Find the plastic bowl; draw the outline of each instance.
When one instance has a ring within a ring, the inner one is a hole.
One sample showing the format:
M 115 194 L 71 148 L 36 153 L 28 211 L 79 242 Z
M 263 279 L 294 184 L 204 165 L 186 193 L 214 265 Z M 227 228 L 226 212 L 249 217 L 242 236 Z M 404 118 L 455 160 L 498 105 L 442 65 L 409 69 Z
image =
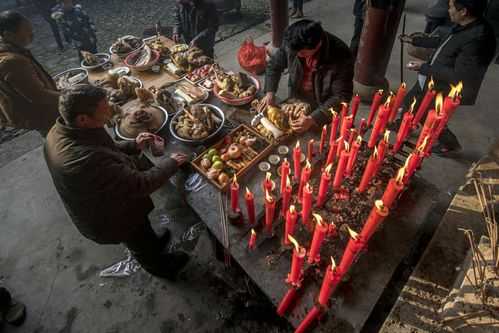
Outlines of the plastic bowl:
M 61 89 L 69 88 L 69 87 L 80 84 L 85 84 L 89 82 L 88 79 L 88 72 L 86 69 L 82 68 L 72 68 L 60 73 L 55 75 L 53 78 L 56 83 L 58 88 Z M 78 75 L 80 73 L 84 73 L 84 76 L 79 80 L 71 83 L 70 86 L 64 87 L 62 87 L 57 84 L 59 78 L 68 73 L 72 73 L 73 75 L 72 76 Z
M 118 56 L 121 59 L 126 59 L 129 55 L 134 53 L 138 51 L 144 47 L 145 45 L 145 41 L 144 43 L 143 39 L 141 45 L 137 48 L 129 52 L 125 53 L 121 53 L 115 52 L 112 45 L 110 46 L 109 51 L 110 54 L 114 54 Z M 121 38 L 131 37 L 135 37 L 133 36 L 125 36 Z
M 132 64 L 131 64 L 136 58 L 139 54 L 139 52 L 133 53 L 127 56 L 124 62 L 126 66 L 130 67 L 132 70 L 140 72 L 149 70 L 153 66 L 158 62 L 160 56 L 159 52 L 155 50 L 151 50 L 151 59 L 148 64 L 141 66 L 136 66 Z
M 234 98 L 229 98 L 219 95 L 220 90 L 217 84 L 215 83 L 214 82 L 213 89 L 214 95 L 221 101 L 225 104 L 233 106 L 240 106 L 245 105 L 249 103 L 253 100 L 260 89 L 260 83 L 258 79 L 248 74 L 248 78 L 253 82 L 256 87 L 256 91 L 255 94 L 247 97 L 232 99 Z
M 85 60 L 82 60 L 81 63 L 81 67 L 89 71 L 93 71 L 99 69 L 103 68 L 101 67 L 103 66 L 110 62 L 110 60 L 111 56 L 109 54 L 105 53 L 96 53 L 95 56 L 97 56 L 101 61 L 99 64 L 90 66 L 86 64 Z

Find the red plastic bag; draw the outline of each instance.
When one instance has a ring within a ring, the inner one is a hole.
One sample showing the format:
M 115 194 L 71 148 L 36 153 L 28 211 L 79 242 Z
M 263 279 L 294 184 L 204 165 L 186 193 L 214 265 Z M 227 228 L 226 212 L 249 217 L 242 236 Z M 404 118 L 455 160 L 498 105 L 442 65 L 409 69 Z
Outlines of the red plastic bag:
M 265 46 L 256 46 L 251 38 L 249 38 L 243 42 L 238 52 L 238 60 L 241 67 L 247 71 L 256 75 L 260 75 L 265 71 L 266 65 L 266 50 Z

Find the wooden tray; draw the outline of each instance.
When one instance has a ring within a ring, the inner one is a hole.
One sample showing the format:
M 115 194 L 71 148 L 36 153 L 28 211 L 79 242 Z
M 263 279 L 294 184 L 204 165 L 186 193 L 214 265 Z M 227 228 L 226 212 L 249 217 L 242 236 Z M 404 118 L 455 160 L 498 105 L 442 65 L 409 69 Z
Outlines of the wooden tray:
M 207 176 L 207 171 L 201 165 L 201 161 L 206 153 L 207 154 L 210 149 L 214 148 L 219 150 L 227 146 L 226 141 L 226 137 L 233 137 L 240 131 L 247 131 L 256 137 L 257 141 L 252 147 L 248 147 L 249 153 L 247 154 L 243 154 L 241 158 L 234 161 L 239 162 L 244 162 L 245 166 L 238 170 L 228 167 L 232 170 L 232 174 L 235 174 L 237 178 L 240 178 L 259 162 L 269 154 L 273 148 L 272 144 L 257 132 L 245 124 L 242 124 L 229 133 L 222 139 L 208 148 L 195 159 L 190 164 L 201 174 L 207 178 L 215 187 L 221 191 L 225 191 L 228 186 L 227 186 L 230 182 L 223 187 L 218 181 L 209 179 Z M 233 177 L 227 170 L 230 178 Z M 226 171 L 225 167 L 223 171 Z

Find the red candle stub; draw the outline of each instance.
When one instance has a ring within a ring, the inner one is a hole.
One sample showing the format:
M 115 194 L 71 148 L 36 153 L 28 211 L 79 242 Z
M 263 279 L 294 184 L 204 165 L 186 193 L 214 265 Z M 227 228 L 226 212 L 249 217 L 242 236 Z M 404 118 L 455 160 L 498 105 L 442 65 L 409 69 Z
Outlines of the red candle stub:
M 324 125 L 322 129 L 320 142 L 319 149 L 319 154 L 322 154 L 324 149 L 326 137 L 327 137 L 327 125 Z
M 247 210 L 248 217 L 248 221 L 250 225 L 254 225 L 255 223 L 255 213 L 254 196 L 248 188 L 246 188 L 245 199 Z
M 344 140 L 348 141 L 349 135 L 350 130 L 353 124 L 353 117 L 354 116 L 350 115 L 343 118 L 341 127 L 340 132 L 340 136 L 344 138 Z
M 427 137 L 419 147 L 414 152 L 409 155 L 405 163 L 406 171 L 406 173 L 403 181 L 404 185 L 408 184 L 411 178 L 421 164 L 424 157 L 425 156 L 424 151 L 425 148 L 429 138 Z
M 444 102 L 442 94 L 439 93 L 436 98 L 436 102 L 435 109 L 436 114 L 435 118 L 434 123 L 429 134 L 429 139 L 427 145 L 423 151 L 425 152 L 426 156 L 430 155 L 433 144 L 437 141 L 438 137 L 437 133 L 441 123 L 446 121 L 445 120 L 445 116 L 442 111 L 443 102 Z
M 329 300 L 334 291 L 341 280 L 341 276 L 338 272 L 336 268 L 336 264 L 333 257 L 331 257 L 331 265 L 328 266 L 325 273 L 321 288 L 319 293 L 318 302 L 320 305 L 326 308 L 328 307 Z
M 389 120 L 391 124 L 396 118 L 398 112 L 403 102 L 407 92 L 405 82 L 400 85 L 400 86 L 395 97 L 395 99 L 392 107 L 390 111 Z
M 366 221 L 360 234 L 361 238 L 367 243 L 371 237 L 374 233 L 378 227 L 388 215 L 389 210 L 384 204 L 382 200 L 377 200 L 373 208 L 372 208 L 371 212 Z
M 392 151 L 394 154 L 398 152 L 401 147 L 408 136 L 412 128 L 412 122 L 414 118 L 414 117 L 413 113 L 416 102 L 416 98 L 413 98 L 413 101 L 410 108 L 410 111 L 405 113 L 403 116 L 402 121 L 397 134 L 396 141 L 393 147 Z
M 306 226 L 308 226 L 308 222 L 311 214 L 312 200 L 313 189 L 308 182 L 303 189 L 302 209 L 301 213 L 302 217 L 302 223 Z
M 435 132 L 435 136 L 438 140 L 438 138 L 448 122 L 456 110 L 459 105 L 461 104 L 461 100 L 460 95 L 463 88 L 462 82 L 460 82 L 455 86 L 451 85 L 451 90 L 449 94 L 445 99 L 443 103 L 442 111 L 444 118 L 439 124 Z
M 310 139 L 307 146 L 307 159 L 308 161 L 312 161 L 314 154 L 314 143 L 315 143 L 314 139 Z
M 299 325 L 294 332 L 295 333 L 304 333 L 307 331 L 314 321 L 318 319 L 322 312 L 322 311 L 318 306 L 314 306 L 307 314 L 303 320 Z
M 284 189 L 285 191 L 286 183 L 286 179 L 288 178 L 290 171 L 290 164 L 286 158 L 284 158 L 280 168 L 281 172 L 281 176 L 280 193 L 283 193 Z
M 347 273 L 358 254 L 363 248 L 365 243 L 358 234 L 347 226 L 348 231 L 350 235 L 350 239 L 344 252 L 338 269 L 339 274 L 343 275 Z
M 275 188 L 275 184 L 273 180 L 272 179 L 272 175 L 270 172 L 266 172 L 266 176 L 263 183 L 263 190 L 271 193 Z
M 286 179 L 286 183 L 284 191 L 282 192 L 281 199 L 281 216 L 285 217 L 290 203 L 292 192 L 292 188 L 289 176 L 287 176 Z
M 273 223 L 275 210 L 276 202 L 272 196 L 270 195 L 268 191 L 266 191 L 265 196 L 265 231 L 269 234 L 273 233 L 272 232 L 272 225 Z
M 382 198 L 382 202 L 386 205 L 385 206 L 391 209 L 394 203 L 397 199 L 402 191 L 403 191 L 404 187 L 403 179 L 404 179 L 406 167 L 402 167 L 398 172 L 396 177 L 390 179 Z
M 390 111 L 390 106 L 392 95 L 390 95 L 384 105 L 380 106 L 378 113 L 370 138 L 368 142 L 368 147 L 373 148 L 377 141 L 380 134 L 383 133 L 387 124 Z
M 322 173 L 319 188 L 319 192 L 317 197 L 316 206 L 318 207 L 322 207 L 325 203 L 331 178 L 331 174 L 332 164 L 329 164 L 324 170 Z
M 370 157 L 365 168 L 361 181 L 357 189 L 357 191 L 361 193 L 365 191 L 371 180 L 375 175 L 377 172 L 378 164 L 379 166 L 378 159 L 378 154 L 376 146 L 373 153 Z
M 387 147 L 388 149 L 389 143 L 390 131 L 386 129 L 383 139 L 379 142 L 378 147 L 378 163 L 380 167 L 382 165 L 385 158 Z
M 291 243 L 289 238 L 290 234 L 292 237 L 294 234 L 297 219 L 298 215 L 297 213 L 294 205 L 291 205 L 288 210 L 286 214 L 286 220 L 285 225 L 284 236 L 283 241 L 284 245 L 290 245 Z
M 379 110 L 379 107 L 381 104 L 384 90 L 378 90 L 374 95 L 370 110 L 367 121 L 367 127 L 371 126 L 377 111 Z
M 351 114 L 353 118 L 353 121 L 355 121 L 355 120 L 358 110 L 361 100 L 360 96 L 357 93 L 353 98 L 351 104 Z
M 341 120 L 344 121 L 344 119 L 348 113 L 348 103 L 344 102 L 342 102 L 341 105 Z
M 250 238 L 248 243 L 248 247 L 250 250 L 254 250 L 256 247 L 256 237 L 257 235 L 254 229 L 251 229 L 251 231 Z
M 316 225 L 311 244 L 308 257 L 308 264 L 315 264 L 320 262 L 320 249 L 323 241 L 326 236 L 328 231 L 328 227 L 323 221 L 321 216 L 317 214 L 313 214 L 314 220 L 316 221 Z
M 338 231 L 336 226 L 333 221 L 328 227 L 328 238 L 333 238 L 337 236 L 338 235 Z
M 428 83 L 428 87 L 425 95 L 419 106 L 417 111 L 413 120 L 412 127 L 416 129 L 418 125 L 421 120 L 425 114 L 436 95 L 436 92 L 433 90 L 434 86 L 434 82 L 432 78 Z
M 293 287 L 292 289 L 291 287 L 281 301 L 277 309 L 277 313 L 280 317 L 284 316 L 287 310 L 291 304 L 294 300 L 296 295 L 297 289 Z
M 354 143 L 353 142 L 352 147 L 349 159 L 347 163 L 345 174 L 347 176 L 351 176 L 353 172 L 357 158 L 357 156 L 362 144 L 362 138 L 359 134 L 356 139 Z
M 231 197 L 231 207 L 233 212 L 235 212 L 239 210 L 239 185 L 237 181 L 236 174 L 234 174 L 233 180 L 230 187 Z
M 310 179 L 312 171 L 310 162 L 308 159 L 304 168 L 301 175 L 298 191 L 298 201 L 301 202 L 302 200 L 303 193 L 303 189 L 305 185 Z
M 299 246 L 298 242 L 290 234 L 288 237 L 290 241 L 294 246 L 293 254 L 292 257 L 291 270 L 286 281 L 294 286 L 300 286 L 302 279 L 303 271 L 302 267 L 306 252 L 305 248 Z
M 349 147 L 347 142 L 344 143 L 345 148 L 342 152 L 338 163 L 334 179 L 333 185 L 333 189 L 339 189 L 341 186 L 345 175 L 345 171 L 350 155 Z
M 293 178 L 297 183 L 300 179 L 301 171 L 301 150 L 300 143 L 298 140 L 295 147 L 293 150 L 293 159 L 294 171 Z
M 332 113 L 331 130 L 329 140 L 329 145 L 330 147 L 335 143 L 338 129 L 339 125 L 339 120 L 340 120 L 338 115 L 333 109 Z

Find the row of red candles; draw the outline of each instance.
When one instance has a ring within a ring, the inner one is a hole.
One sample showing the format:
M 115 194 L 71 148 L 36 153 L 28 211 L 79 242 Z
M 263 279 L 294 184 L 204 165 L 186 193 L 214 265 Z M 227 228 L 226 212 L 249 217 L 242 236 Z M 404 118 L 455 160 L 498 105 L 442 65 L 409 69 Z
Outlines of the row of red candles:
M 327 158 L 322 173 L 315 207 L 321 208 L 325 202 L 332 178 L 331 171 L 333 164 L 337 160 L 336 172 L 332 184 L 333 192 L 338 191 L 345 177 L 351 176 L 359 150 L 362 146 L 362 136 L 375 118 L 376 118 L 367 146 L 374 149 L 366 165 L 357 191 L 363 192 L 377 173 L 384 159 L 389 143 L 389 131 L 385 131 L 387 124 L 395 119 L 406 93 L 406 86 L 402 83 L 394 99 L 391 94 L 385 103 L 381 104 L 382 90 L 375 94 L 367 121 L 362 119 L 358 130 L 353 127 L 360 100 L 358 95 L 352 99 L 351 115 L 348 115 L 348 105 L 343 102 L 340 116 L 333 111 Z M 461 85 L 451 88 L 448 98 L 437 96 L 436 107 L 429 111 L 417 142 L 415 151 L 409 155 L 405 165 L 389 182 L 382 199 L 377 201 L 364 225 L 360 235 L 349 229 L 351 237 L 338 268 L 333 262 L 327 269 L 318 299 L 319 309 L 326 308 L 329 299 L 342 277 L 348 270 L 355 258 L 365 245 L 378 226 L 388 214 L 388 210 L 401 193 L 424 158 L 429 155 L 433 144 L 459 105 Z M 298 216 L 295 206 L 290 205 L 292 190 L 290 179 L 290 163 L 285 159 L 281 166 L 281 181 L 280 186 L 282 201 L 281 215 L 285 218 L 284 244 L 294 243 L 295 247 L 293 252 L 291 270 L 286 281 L 293 286 L 283 300 L 278 310 L 280 316 L 285 313 L 302 278 L 302 267 L 306 251 L 292 238 Z M 299 181 L 298 198 L 302 205 L 301 217 L 304 224 L 308 226 L 312 208 L 312 188 L 309 183 L 312 170 L 309 160 L 313 157 L 313 139 L 308 143 L 307 160 L 305 167 L 301 171 L 301 148 L 298 141 L 293 151 L 294 181 Z M 391 150 L 393 154 L 399 150 L 403 143 L 425 114 L 436 94 L 430 81 L 429 88 L 414 116 L 414 102 L 409 111 L 405 113 L 398 131 L 396 141 Z M 319 215 L 313 214 L 316 224 L 307 262 L 314 265 L 320 261 L 320 247 L 326 236 L 333 237 L 336 233 L 336 228 L 333 222 L 329 225 L 325 224 Z M 276 201 L 271 194 L 275 186 L 268 173 L 263 185 L 265 192 L 265 231 L 271 233 L 275 213 Z M 249 223 L 255 225 L 254 195 L 246 188 L 245 199 Z M 239 185 L 235 177 L 231 185 L 231 206 L 233 210 L 238 210 Z M 296 332 L 303 332 L 321 312 L 314 308 Z M 323 154 L 327 133 L 327 126 L 323 126 L 319 148 L 319 154 Z M 248 247 L 253 250 L 256 244 L 256 232 L 252 228 Z M 386 133 L 375 147 L 375 143 L 382 132 Z M 339 139 L 337 132 L 340 128 Z

